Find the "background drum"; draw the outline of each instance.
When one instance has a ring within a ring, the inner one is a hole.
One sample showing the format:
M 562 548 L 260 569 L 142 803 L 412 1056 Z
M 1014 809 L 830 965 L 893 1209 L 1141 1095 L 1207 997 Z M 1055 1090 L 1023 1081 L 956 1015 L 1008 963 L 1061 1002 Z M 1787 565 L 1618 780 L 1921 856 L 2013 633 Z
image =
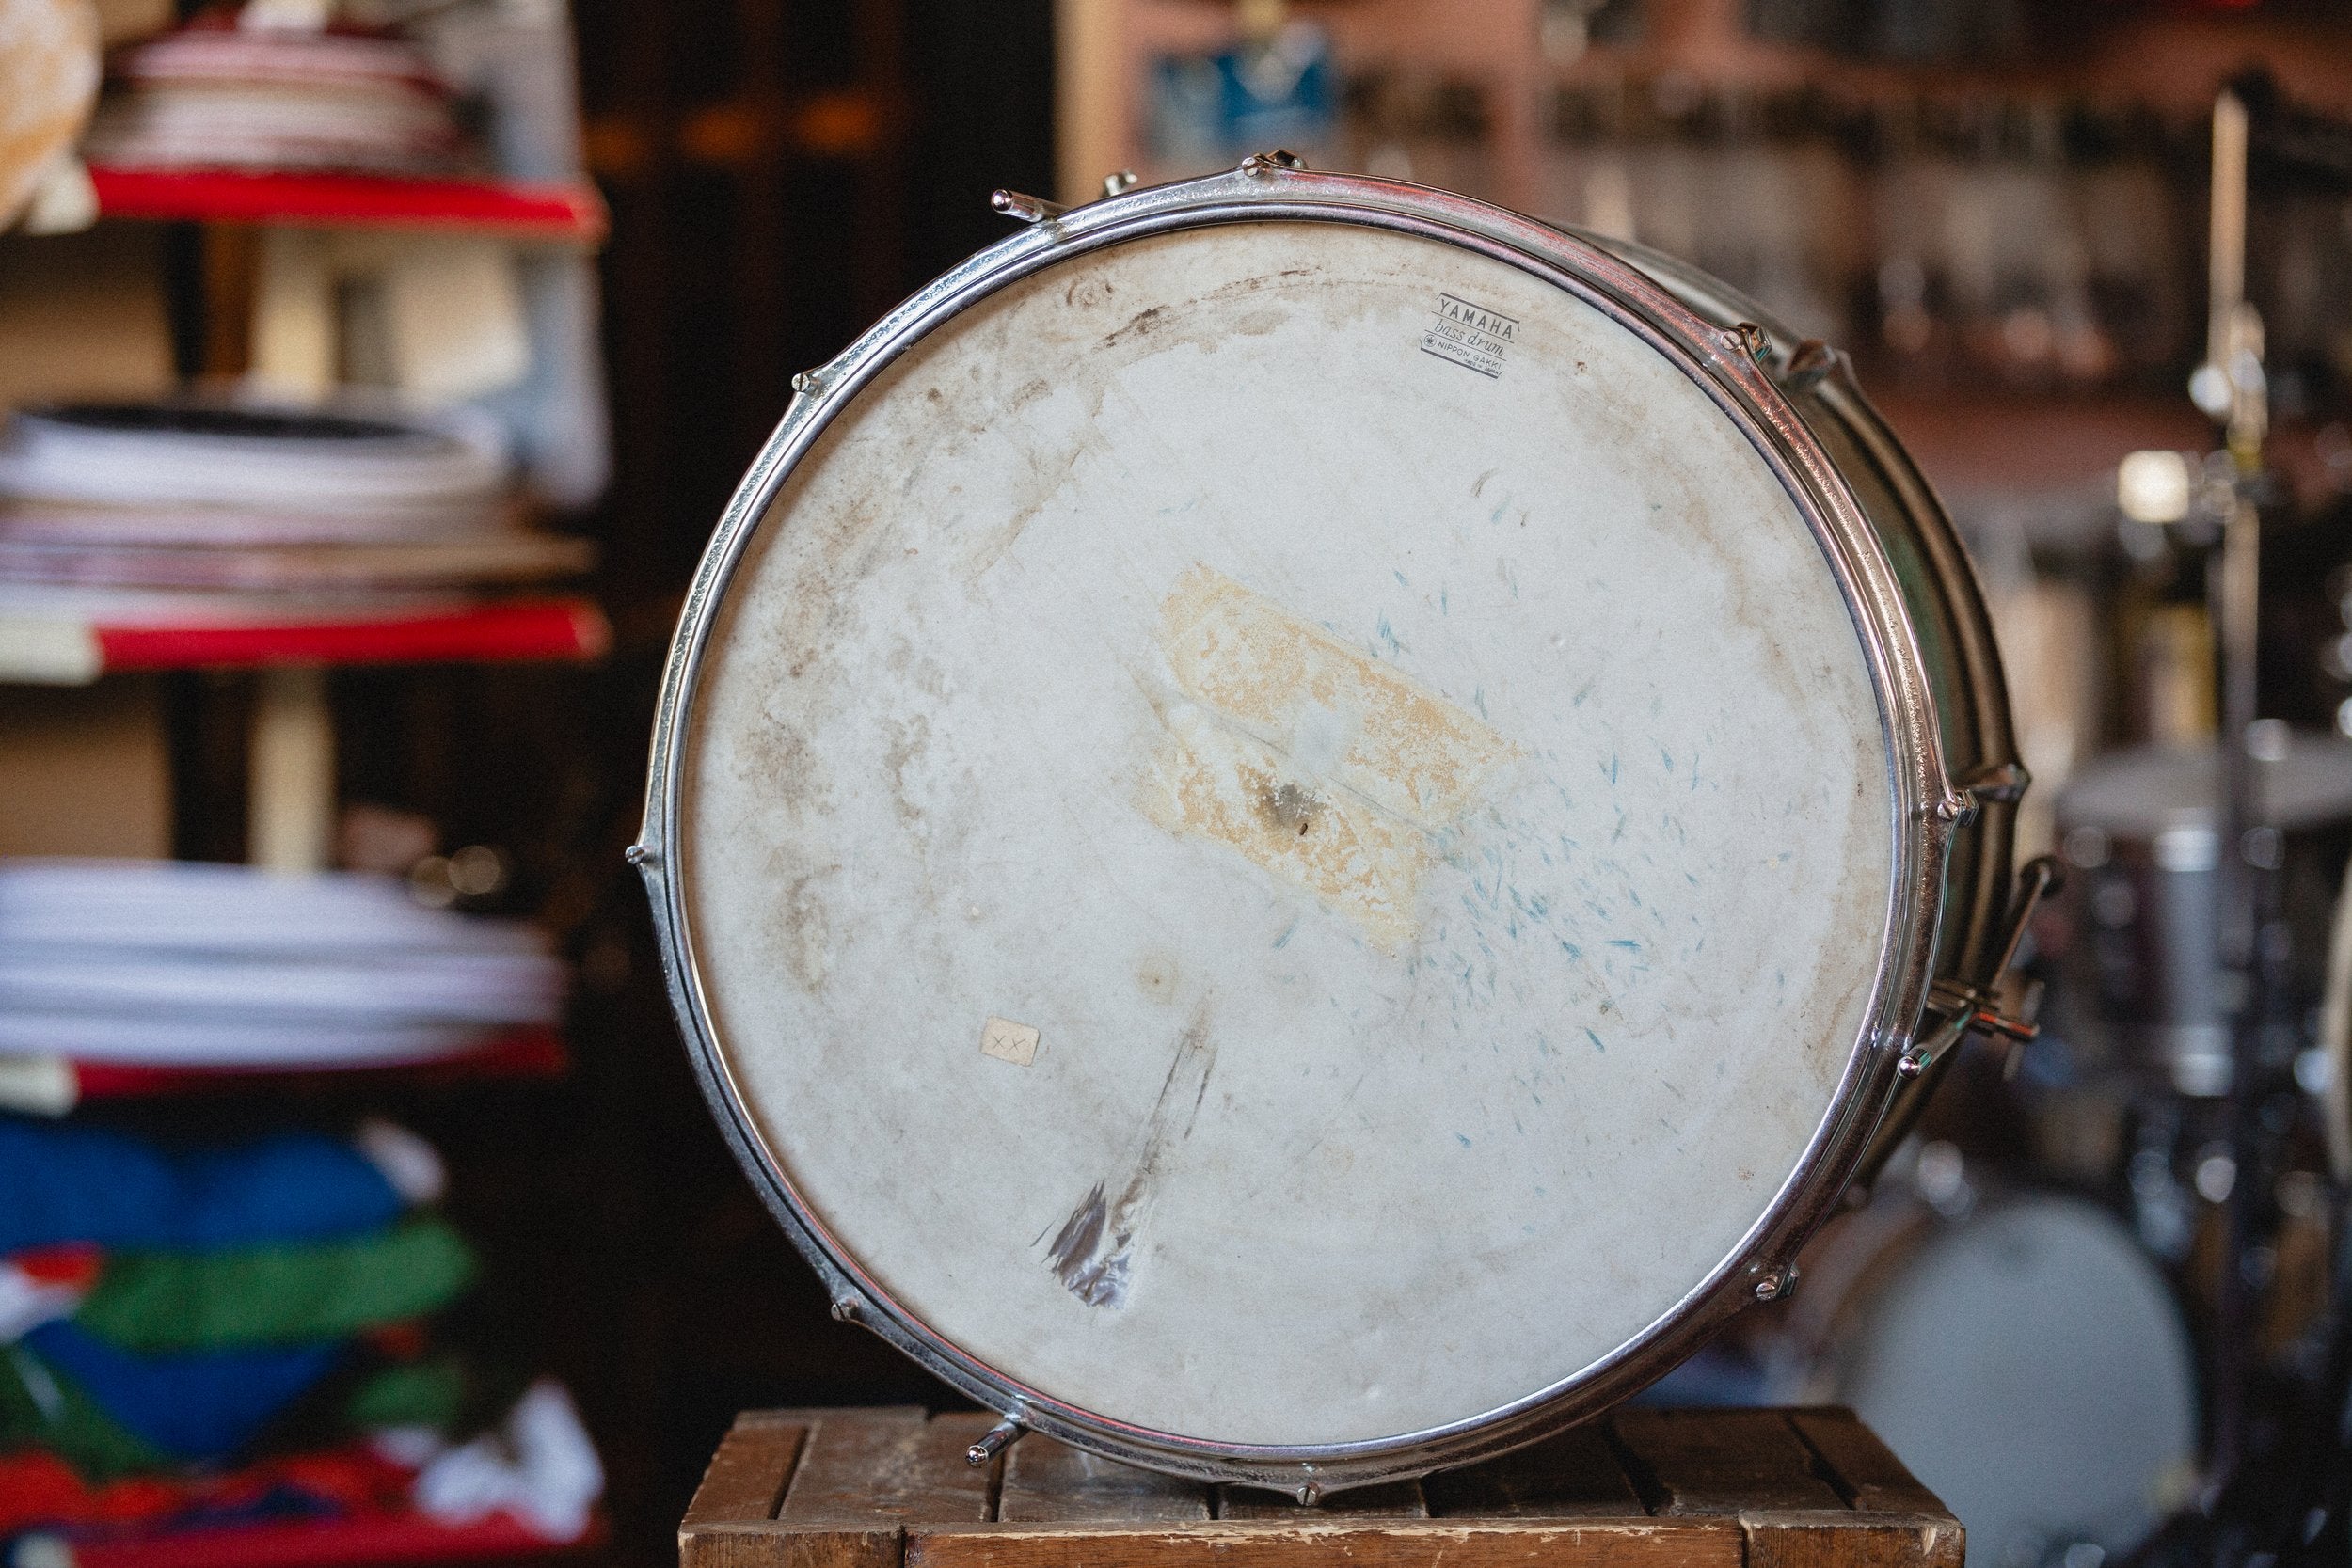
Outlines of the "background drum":
M 1772 1350 L 1768 1400 L 1851 1405 L 1964 1523 L 1970 1568 L 2095 1568 L 2137 1547 L 2194 1486 L 2199 1418 L 2193 1351 L 2179 1309 L 2159 1273 L 2122 1223 L 2089 1200 L 2049 1191 L 2018 1191 L 1973 1201 L 1950 1145 L 1929 1145 L 1917 1186 L 1936 1192 L 1947 1213 L 1886 1182 L 1872 1208 L 1834 1222 L 1806 1255 L 1806 1288 Z
M 1226 177 L 1114 198 L 1066 214 L 1007 198 L 1038 225 L 939 280 L 811 376 L 714 538 L 674 649 L 643 844 L 679 1007 L 723 1126 L 849 1316 L 1013 1420 L 1137 1463 L 1312 1495 L 1470 1460 L 1594 1411 L 1661 1372 L 1742 1306 L 1781 1294 L 1795 1250 L 1870 1149 L 1899 1088 L 1976 1018 L 2003 946 L 2010 802 L 2021 785 L 1981 609 L 1941 514 L 1826 352 L 1743 323 L 1698 279 L 1657 280 L 1572 238 L 1476 202 L 1377 181 L 1310 175 L 1273 156 Z

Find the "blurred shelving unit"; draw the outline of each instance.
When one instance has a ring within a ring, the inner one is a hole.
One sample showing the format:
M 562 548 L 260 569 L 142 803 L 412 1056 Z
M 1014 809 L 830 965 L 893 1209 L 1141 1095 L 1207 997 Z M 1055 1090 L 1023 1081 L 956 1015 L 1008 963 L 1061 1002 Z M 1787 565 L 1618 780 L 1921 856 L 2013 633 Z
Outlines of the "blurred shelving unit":
M 1209 172 L 1253 149 L 1170 150 L 1154 96 L 1172 64 L 1204 60 L 1286 25 L 1317 33 L 1341 81 L 1329 131 L 1305 151 L 1311 165 L 1443 184 L 1525 213 L 1652 245 L 1700 263 L 1856 356 L 1873 390 L 1895 393 L 1894 423 L 1963 492 L 1990 477 L 1970 454 L 1981 433 L 2030 424 L 2041 446 L 2109 461 L 2116 429 L 2160 436 L 2178 417 L 2136 418 L 2177 388 L 2201 343 L 2201 125 L 2218 83 L 2260 69 L 2287 100 L 2335 115 L 2352 114 L 2352 37 L 2293 7 L 2117 6 L 2052 46 L 1913 58 L 1857 56 L 1758 23 L 1865 10 L 1760 0 L 1466 0 L 1438 8 L 1402 0 L 1297 0 L 1285 6 L 1206 0 L 1058 0 L 1058 198 L 1091 200 L 1111 170 L 1136 170 L 1146 182 Z M 2104 232 L 2161 249 L 2173 277 L 2115 276 Z M 1924 302 L 1937 315 L 1931 327 L 1897 316 Z M 2023 254 L 2035 245 L 2090 252 L 2044 260 Z M 2047 233 L 2054 216 L 2081 231 Z
M 98 399 L 147 400 L 179 386 L 252 383 L 279 404 L 333 399 L 350 377 L 354 268 L 422 255 L 496 258 L 513 334 L 528 342 L 531 395 L 568 404 L 498 408 L 527 472 L 499 502 L 501 528 L 588 505 L 602 487 L 603 436 L 592 256 L 607 238 L 611 217 L 581 154 L 563 8 L 482 8 L 456 57 L 498 61 L 494 76 L 516 103 L 487 104 L 482 151 L 498 171 L 435 175 L 93 161 L 87 169 L 96 228 L 85 236 L 0 235 L 0 249 L 135 258 L 154 275 L 147 294 L 169 307 L 167 362 L 96 387 Z M 90 796 L 93 816 L 133 795 L 151 823 L 135 831 L 71 834 L 72 854 L 234 858 L 278 873 L 321 872 L 340 859 L 339 730 L 354 723 L 380 752 L 378 704 L 388 689 L 415 692 L 430 715 L 436 688 L 474 688 L 501 667 L 595 664 L 609 653 L 612 628 L 595 596 L 552 576 L 521 589 L 454 580 L 389 590 L 75 593 L 15 585 L 0 604 L 0 698 L 40 721 L 0 736 L 0 763 L 37 770 L 78 751 L 44 805 L 49 827 L 83 815 L 74 792 L 117 772 L 154 775 L 147 789 Z M 128 1124 L 260 1131 L 287 1117 L 347 1125 L 358 1113 L 389 1105 L 451 1128 L 507 1121 L 518 1093 L 542 1093 L 571 1072 L 574 1053 L 557 1024 L 449 1027 L 415 1053 L 245 1048 L 217 1058 L 90 1047 L 0 1053 L 0 1108 L 59 1117 L 89 1109 Z M 183 1530 L 42 1543 L 87 1568 L 509 1561 L 596 1548 L 609 1532 L 601 1513 L 574 1539 L 556 1541 L 507 1510 L 465 1523 L 431 1515 L 397 1485 L 331 1519 L 224 1515 Z M 0 401 L 84 393 L 83 328 L 62 329 L 41 370 L 0 375 Z M 511 1133 L 501 1126 L 488 1148 L 441 1148 L 460 1191 L 477 1177 L 498 1188 Z M 0 851 L 46 851 L 39 812 L 8 811 Z M 271 332 L 286 337 L 287 280 L 295 282 L 297 375 L 262 352 Z M 444 905 L 482 890 L 415 884 Z M 555 55 L 517 62 L 530 28 Z M 232 836 L 190 833 L 190 820 L 230 821 Z M 466 26 L 438 7 L 429 24 Z

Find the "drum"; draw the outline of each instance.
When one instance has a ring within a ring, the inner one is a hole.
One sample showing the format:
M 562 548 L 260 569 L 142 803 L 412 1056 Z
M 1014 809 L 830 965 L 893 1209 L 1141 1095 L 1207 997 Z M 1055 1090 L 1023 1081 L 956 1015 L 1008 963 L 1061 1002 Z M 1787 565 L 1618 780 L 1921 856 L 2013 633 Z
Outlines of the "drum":
M 1777 1402 L 1851 1405 L 1961 1520 L 1967 1532 L 1967 1560 L 1978 1568 L 2079 1568 L 2086 1544 L 2116 1561 L 2140 1544 L 2195 1484 L 2198 1422 L 2194 1353 L 2178 1306 L 2155 1268 L 2115 1217 L 2087 1200 L 2050 1191 L 1994 1195 L 1947 1217 L 1906 1197 L 1886 1198 L 1829 1227 L 1806 1255 L 1807 1290 L 1780 1328 L 1766 1396 Z
M 2057 808 L 2064 855 L 2076 875 L 2068 896 L 2077 939 L 2072 958 L 2079 990 L 2094 1003 L 2086 1023 L 2112 1034 L 2113 1053 L 2148 1072 L 2164 1091 L 2200 1099 L 2226 1096 L 2233 1077 L 2233 980 L 2223 953 L 2223 785 L 2217 747 L 2144 747 L 2105 757 L 2084 768 L 2058 798 Z M 2287 943 L 2278 1011 L 2291 1017 L 2307 1013 L 2319 1003 L 2352 820 L 2352 739 L 2290 732 L 2275 723 L 2265 732 L 2254 772 L 2256 832 L 2267 831 L 2269 866 L 2280 879 L 2277 936 Z
M 722 1127 L 836 1305 L 1008 1420 L 1140 1465 L 1311 1497 L 1496 1453 L 1599 1409 L 1660 1374 L 1747 1304 L 1771 1297 L 1926 1061 L 1920 1025 L 1970 1015 L 1999 957 L 2016 768 L 1984 612 L 1943 514 L 1825 349 L 1791 342 L 1708 284 L 1464 198 L 1260 157 L 1228 174 L 1058 211 L 1014 198 L 1041 221 L 940 278 L 809 375 L 720 524 L 691 591 L 664 682 L 641 844 L 678 1013 Z

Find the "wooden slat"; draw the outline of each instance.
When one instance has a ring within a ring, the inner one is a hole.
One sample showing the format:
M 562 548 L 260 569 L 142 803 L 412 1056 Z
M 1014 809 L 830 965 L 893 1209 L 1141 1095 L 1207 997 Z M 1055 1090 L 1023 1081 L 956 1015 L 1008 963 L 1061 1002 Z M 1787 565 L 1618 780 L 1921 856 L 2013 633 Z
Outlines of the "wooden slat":
M 1609 1444 L 1596 1426 L 1580 1427 L 1472 1468 L 1429 1476 L 1422 1483 L 1432 1515 L 1503 1518 L 1642 1518 L 1646 1512 Z
M 1917 1514 L 1944 1513 L 1944 1506 L 1851 1410 L 1840 1407 L 1820 1407 L 1788 1411 L 1788 1421 L 1826 1465 L 1831 1482 L 1857 1511 Z
M 1226 1520 L 1328 1520 L 1341 1523 L 1377 1518 L 1428 1518 L 1430 1511 L 1419 1481 L 1407 1481 L 1344 1491 L 1315 1506 L 1302 1506 L 1276 1493 L 1248 1487 L 1224 1486 L 1218 1488 L 1217 1517 Z
M 1203 1484 L 1119 1464 L 1041 1435 L 1029 1434 L 1009 1449 L 996 1516 L 1009 1525 L 1095 1521 L 1136 1524 L 1208 1520 L 1211 1516 L 1210 1489 Z
M 1814 1455 L 1779 1410 L 1666 1411 L 1628 1408 L 1610 1418 L 1635 1483 L 1655 1513 L 1671 1516 L 1729 1514 L 1775 1510 L 1843 1510 L 1846 1500 L 1816 1473 Z
M 745 1413 L 721 1442 L 681 1521 L 681 1533 L 715 1523 L 762 1521 L 773 1518 L 801 1449 L 806 1425 L 769 1420 L 766 1413 Z
M 1746 1568 L 1963 1568 L 1965 1537 L 1955 1520 L 1939 1509 L 1933 1515 L 1906 1517 L 1890 1514 L 1859 1515 L 1850 1511 L 1790 1511 L 1742 1513 L 1740 1520 L 1746 1538 Z
M 903 1560 L 904 1535 L 899 1525 L 865 1528 L 845 1524 L 822 1524 L 803 1527 L 772 1522 L 719 1523 L 700 1528 L 681 1547 L 681 1568 L 898 1568 Z
M 994 1465 L 977 1469 L 964 1463 L 964 1450 L 994 1421 L 979 1413 L 947 1415 L 926 1420 L 919 1409 L 833 1414 L 817 1423 L 776 1518 L 784 1524 L 877 1528 L 915 1523 L 979 1522 L 988 1518 Z
M 910 1423 L 923 1418 L 919 1406 L 866 1410 L 820 1409 L 755 1411 L 742 1414 L 722 1446 L 680 1528 L 680 1568 L 893 1568 L 901 1557 L 901 1531 L 896 1523 L 871 1529 L 822 1527 L 809 1531 L 771 1522 L 795 1479 L 799 1460 L 820 1424 L 837 1428 L 858 1422 Z
M 1478 1523 L 1398 1519 L 1384 1523 L 1331 1521 L 1215 1521 L 1174 1529 L 999 1526 L 908 1533 L 906 1568 L 1324 1568 L 1334 1563 L 1383 1568 L 1521 1568 L 1571 1562 L 1579 1568 L 1742 1568 L 1742 1542 L 1735 1520 L 1692 1520 L 1663 1529 L 1655 1522 L 1494 1521 Z

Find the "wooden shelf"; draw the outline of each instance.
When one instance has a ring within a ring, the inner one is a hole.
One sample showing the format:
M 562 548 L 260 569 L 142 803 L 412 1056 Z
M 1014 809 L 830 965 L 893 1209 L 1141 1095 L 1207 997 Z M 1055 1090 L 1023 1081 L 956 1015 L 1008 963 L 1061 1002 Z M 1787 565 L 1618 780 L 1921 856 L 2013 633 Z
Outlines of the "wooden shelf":
M 599 193 L 585 183 L 534 183 L 476 179 L 418 179 L 358 174 L 132 167 L 93 165 L 89 170 L 103 217 L 220 223 L 456 230 L 581 245 L 599 245 L 608 231 L 609 215 Z
M 612 635 L 600 608 L 584 597 L 561 597 L 389 611 L 193 620 L 101 621 L 20 611 L 0 612 L 0 681 L 66 685 L 86 684 L 107 673 L 206 668 L 261 668 L 311 665 L 591 661 L 604 655 Z
M 435 1088 L 469 1084 L 559 1080 L 568 1072 L 572 1056 L 564 1037 L 554 1028 L 532 1026 L 504 1030 L 473 1050 L 421 1061 L 319 1066 L 179 1067 L 81 1061 L 60 1056 L 0 1055 L 0 1109 L 56 1117 L 89 1101 L 165 1099 L 262 1090 L 334 1094 L 357 1088 Z
M 545 1027 L 520 1027 L 504 1031 L 475 1050 L 421 1062 L 294 1069 L 273 1067 L 228 1068 L 174 1068 L 82 1062 L 67 1064 L 77 1079 L 80 1100 L 150 1098 L 239 1090 L 261 1086 L 346 1086 L 360 1083 L 428 1085 L 484 1080 L 561 1078 L 570 1068 L 569 1049 L 560 1032 Z

